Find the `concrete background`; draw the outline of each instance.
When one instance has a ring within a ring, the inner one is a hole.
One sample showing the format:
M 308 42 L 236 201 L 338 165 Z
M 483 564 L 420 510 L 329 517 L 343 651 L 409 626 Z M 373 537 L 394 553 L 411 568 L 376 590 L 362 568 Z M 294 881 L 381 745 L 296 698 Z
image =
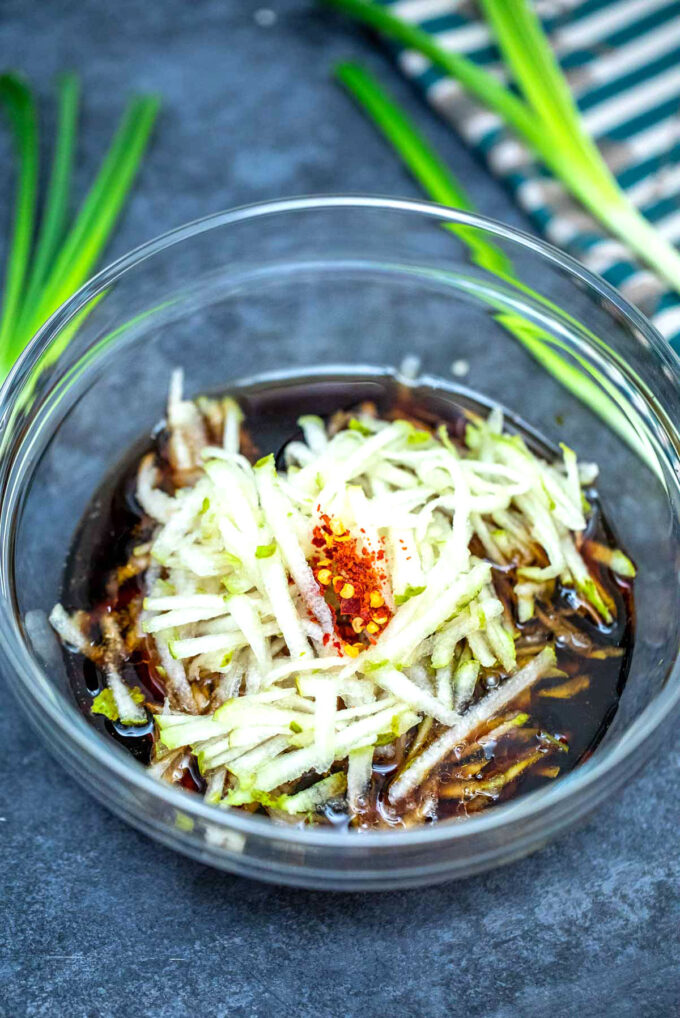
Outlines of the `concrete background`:
M 404 1016 L 488 1018 L 671 1016 L 680 1013 L 678 846 L 680 748 L 677 739 L 619 796 L 582 828 L 529 860 L 478 878 L 427 890 L 360 896 L 283 890 L 220 874 L 159 847 L 112 816 L 85 794 L 47 755 L 3 689 L 0 737 L 4 775 L 0 787 L 1 902 L 0 1013 L 4 1018 L 115 1018 L 204 1016 L 267 1018 L 283 1013 L 301 1018 L 380 1018 L 395 1011 Z M 0 63 L 26 72 L 49 109 L 51 79 L 58 70 L 71 66 L 81 72 L 85 91 L 77 185 L 82 192 L 97 164 L 128 92 L 155 89 L 164 97 L 162 116 L 132 200 L 108 253 L 110 258 L 171 227 L 221 208 L 281 195 L 345 191 L 411 196 L 419 193 L 378 137 L 329 78 L 335 59 L 358 56 L 381 74 L 434 140 L 486 214 L 526 227 L 504 192 L 400 79 L 367 35 L 318 10 L 310 0 L 265 0 L 276 20 L 267 26 L 258 0 L 119 0 L 114 6 L 97 0 L 3 1 L 0 25 Z M 2 195 L 12 193 L 7 133 L 0 136 Z

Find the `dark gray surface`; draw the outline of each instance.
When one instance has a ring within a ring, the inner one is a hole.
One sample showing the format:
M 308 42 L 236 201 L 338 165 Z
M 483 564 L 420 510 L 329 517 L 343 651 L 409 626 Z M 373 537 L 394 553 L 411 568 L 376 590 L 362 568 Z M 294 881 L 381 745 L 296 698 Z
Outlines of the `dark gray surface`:
M 216 873 L 153 844 L 104 811 L 51 761 L 5 693 L 0 728 L 5 769 L 0 796 L 3 904 L 0 1013 L 4 1017 L 51 1016 L 223 1016 L 265 1018 L 283 1013 L 308 1018 L 465 1015 L 471 1018 L 676 1015 L 680 1011 L 678 845 L 680 754 L 677 741 L 589 824 L 531 859 L 480 878 L 428 890 L 358 897 L 281 890 Z M 286 194 L 350 191 L 410 195 L 418 193 L 388 151 L 328 77 L 332 63 L 345 55 L 362 56 L 384 74 L 450 160 L 485 213 L 524 226 L 504 194 L 445 128 L 429 115 L 362 34 L 319 12 L 306 0 L 269 0 L 279 19 L 269 28 L 255 23 L 256 0 L 82 2 L 78 0 L 36 4 L 4 0 L 0 33 L 1 60 L 27 72 L 46 99 L 53 73 L 68 65 L 81 70 L 86 88 L 80 184 L 87 182 L 129 89 L 156 89 L 164 95 L 164 111 L 133 200 L 109 253 L 118 254 L 168 228 L 223 207 Z M 0 147 L 4 194 L 9 186 L 4 131 Z

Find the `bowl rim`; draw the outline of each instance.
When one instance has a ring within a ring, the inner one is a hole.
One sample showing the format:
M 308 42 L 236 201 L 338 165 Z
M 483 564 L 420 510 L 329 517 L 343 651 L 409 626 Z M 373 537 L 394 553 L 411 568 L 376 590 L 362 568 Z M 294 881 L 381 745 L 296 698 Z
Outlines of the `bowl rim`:
M 463 841 L 471 836 L 498 830 L 518 821 L 528 821 L 553 806 L 570 801 L 605 777 L 633 754 L 680 704 L 679 664 L 680 650 L 668 665 L 667 679 L 661 690 L 632 723 L 624 739 L 596 754 L 554 784 L 495 807 L 461 823 L 443 823 L 415 829 L 365 832 L 297 828 L 273 824 L 268 818 L 222 810 L 206 803 L 201 797 L 156 780 L 130 756 L 103 738 L 82 718 L 67 698 L 50 686 L 46 672 L 33 657 L 16 622 L 11 588 L 7 582 L 9 553 L 6 522 L 6 491 L 1 491 L 0 528 L 3 533 L 0 615 L 8 624 L 0 652 L 37 713 L 58 729 L 58 738 L 108 772 L 109 777 L 163 802 L 165 806 L 224 830 L 285 843 L 293 843 L 357 853 L 368 847 L 413 846 Z M 578 279 L 614 306 L 627 323 L 644 336 L 644 341 L 680 388 L 680 360 L 652 323 L 607 282 L 556 247 L 520 229 L 483 216 L 420 200 L 352 194 L 284 198 L 239 206 L 188 222 L 140 245 L 103 268 L 57 309 L 30 341 L 0 388 L 0 428 L 6 425 L 24 381 L 63 326 L 74 317 L 83 306 L 123 274 L 154 255 L 205 232 L 263 216 L 335 209 L 368 210 L 405 213 L 480 229 L 534 253 Z M 52 710 L 50 704 L 55 695 L 68 709 Z M 19 447 L 31 438 L 30 428 Z

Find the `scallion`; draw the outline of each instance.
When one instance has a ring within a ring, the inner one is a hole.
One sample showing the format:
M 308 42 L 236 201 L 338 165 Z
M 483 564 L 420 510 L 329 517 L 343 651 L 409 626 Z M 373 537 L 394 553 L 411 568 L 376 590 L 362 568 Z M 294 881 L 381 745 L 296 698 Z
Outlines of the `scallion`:
M 520 92 L 520 96 L 465 56 L 443 50 L 427 32 L 400 20 L 383 7 L 368 0 L 322 0 L 327 4 L 355 17 L 397 43 L 419 52 L 446 73 L 457 80 L 476 98 L 493 111 L 526 142 L 535 155 L 594 216 L 625 243 L 675 290 L 680 293 L 680 254 L 639 212 L 620 188 L 595 144 L 585 130 L 582 119 L 538 19 L 527 0 L 482 0 L 483 9 L 493 31 L 506 67 L 511 73 Z
M 0 99 L 5 106 L 10 121 L 18 168 L 18 179 L 15 206 L 13 232 L 9 247 L 5 279 L 5 288 L 2 315 L 0 326 L 0 350 L 4 351 L 10 343 L 15 320 L 20 309 L 22 293 L 29 263 L 34 227 L 38 185 L 38 130 L 35 103 L 31 92 L 21 80 L 11 75 L 3 75 L 0 79 Z
M 29 87 L 15 75 L 5 74 L 0 79 L 0 99 L 9 116 L 17 158 L 17 183 L 13 231 L 8 253 L 0 333 L 0 377 L 4 377 L 31 337 L 50 316 L 91 274 L 117 222 L 144 155 L 160 102 L 155 96 L 139 96 L 131 100 L 98 174 L 69 229 L 68 218 L 71 181 L 76 145 L 80 85 L 75 74 L 66 74 L 59 79 L 56 140 L 49 182 L 36 236 L 39 169 L 39 133 L 35 99 Z
M 473 212 L 474 204 L 462 186 L 430 144 L 420 133 L 411 120 L 367 70 L 353 63 L 341 63 L 336 69 L 337 77 L 390 143 L 429 197 L 436 201 Z M 571 363 L 556 348 L 560 343 L 534 322 L 529 321 L 516 312 L 496 311 L 495 319 L 528 350 L 536 360 L 570 392 L 596 413 L 634 449 L 646 462 L 653 462 L 638 433 L 617 403 L 609 381 L 583 360 L 578 367 Z M 518 279 L 506 254 L 474 229 L 455 225 L 452 230 L 468 247 L 476 263 L 524 292 L 539 303 L 548 303 Z

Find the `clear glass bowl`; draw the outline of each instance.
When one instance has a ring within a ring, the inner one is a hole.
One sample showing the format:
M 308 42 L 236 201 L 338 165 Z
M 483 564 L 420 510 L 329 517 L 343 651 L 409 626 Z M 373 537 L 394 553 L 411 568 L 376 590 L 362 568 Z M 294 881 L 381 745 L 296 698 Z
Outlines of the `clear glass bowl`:
M 24 354 L 1 391 L 0 632 L 5 675 L 38 732 L 68 771 L 116 813 L 160 841 L 214 866 L 261 879 L 310 887 L 357 890 L 406 886 L 468 875 L 523 856 L 579 821 L 619 786 L 661 745 L 679 705 L 678 362 L 652 326 L 614 290 L 566 256 L 527 235 L 481 218 L 414 201 L 341 197 L 281 201 L 222 213 L 179 229 L 138 249 L 99 274 L 54 315 Z M 153 780 L 123 749 L 94 730 L 71 693 L 59 648 L 45 617 L 58 598 L 67 551 L 79 520 L 108 468 L 163 416 L 169 373 L 180 364 L 192 395 L 261 374 L 397 368 L 406 355 L 419 355 L 423 374 L 449 380 L 469 366 L 464 384 L 487 400 L 501 402 L 552 440 L 561 440 L 601 464 L 601 495 L 620 538 L 637 563 L 637 637 L 632 666 L 619 709 L 600 747 L 586 763 L 546 788 L 469 818 L 414 830 L 361 833 L 276 826 L 266 818 L 209 808 L 200 798 Z M 554 359 L 589 399 L 604 395 L 626 427 L 629 443 L 556 380 L 506 328 L 510 315 L 531 325 L 535 355 Z M 496 275 L 468 253 L 481 240 L 495 244 L 513 267 Z

